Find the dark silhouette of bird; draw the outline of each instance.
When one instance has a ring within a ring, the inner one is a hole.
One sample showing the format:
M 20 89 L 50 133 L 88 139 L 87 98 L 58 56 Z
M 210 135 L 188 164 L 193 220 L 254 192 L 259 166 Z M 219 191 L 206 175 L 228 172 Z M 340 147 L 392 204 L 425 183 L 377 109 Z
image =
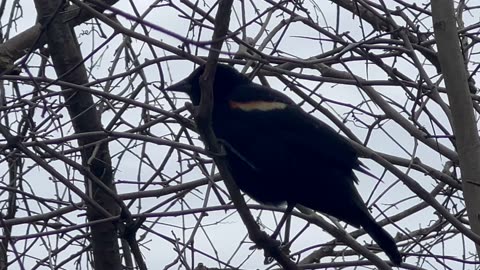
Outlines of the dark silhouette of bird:
M 304 111 L 288 97 L 282 93 L 255 83 L 232 67 L 218 63 L 213 86 L 214 96 L 212 118 L 212 127 L 217 138 L 225 144 L 227 164 L 235 182 L 241 190 L 260 203 L 278 205 L 286 203 L 290 205 L 299 204 L 335 217 L 357 228 L 361 226 L 387 254 L 394 265 L 401 264 L 401 256 L 393 239 L 382 227 L 377 224 L 369 212 L 355 186 L 358 180 L 353 171 L 355 170 L 369 174 L 358 158 L 355 150 L 347 139 L 338 134 L 329 126 Z M 205 69 L 202 65 L 185 79 L 167 89 L 187 93 L 194 105 L 199 105 L 201 96 L 199 80 Z

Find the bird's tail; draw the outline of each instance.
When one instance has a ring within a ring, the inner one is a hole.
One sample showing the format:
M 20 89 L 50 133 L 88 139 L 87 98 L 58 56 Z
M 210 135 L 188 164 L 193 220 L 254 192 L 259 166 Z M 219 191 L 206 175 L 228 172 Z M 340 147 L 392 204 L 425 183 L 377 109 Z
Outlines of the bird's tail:
M 402 260 L 401 255 L 398 250 L 398 249 L 394 240 L 381 226 L 376 223 L 370 215 L 365 218 L 364 222 L 362 222 L 362 226 L 364 229 L 382 249 L 390 259 L 393 264 L 397 266 L 401 264 Z

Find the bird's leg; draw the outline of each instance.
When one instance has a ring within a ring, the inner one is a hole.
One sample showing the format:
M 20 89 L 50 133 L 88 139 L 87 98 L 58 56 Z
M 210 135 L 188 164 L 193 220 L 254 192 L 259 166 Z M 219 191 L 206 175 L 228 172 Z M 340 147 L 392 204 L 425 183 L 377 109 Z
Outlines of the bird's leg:
M 290 222 L 288 222 L 287 219 L 289 220 L 291 216 L 291 212 L 292 212 L 295 205 L 294 203 L 288 203 L 285 211 L 276 229 L 271 236 L 274 240 L 279 234 L 281 229 L 287 220 L 287 225 L 288 227 Z M 288 241 L 285 238 L 286 242 Z

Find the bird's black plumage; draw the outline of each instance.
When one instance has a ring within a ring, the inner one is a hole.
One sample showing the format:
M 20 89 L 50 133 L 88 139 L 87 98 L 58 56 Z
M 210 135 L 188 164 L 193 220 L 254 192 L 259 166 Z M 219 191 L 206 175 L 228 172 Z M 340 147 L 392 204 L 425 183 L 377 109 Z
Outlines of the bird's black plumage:
M 254 199 L 262 203 L 277 205 L 282 203 L 301 204 L 310 208 L 336 217 L 356 227 L 363 227 L 396 265 L 401 264 L 401 256 L 392 237 L 377 224 L 370 214 L 355 187 L 357 180 L 353 170 L 365 171 L 358 159 L 356 152 L 349 142 L 324 123 L 305 112 L 287 96 L 270 88 L 253 83 L 245 76 L 229 65 L 218 64 L 213 87 L 214 95 L 212 118 L 212 125 L 215 135 L 224 142 L 230 171 L 239 188 Z M 169 90 L 185 92 L 189 95 L 194 105 L 199 105 L 201 94 L 199 80 L 204 70 L 203 65 L 184 80 L 169 88 Z

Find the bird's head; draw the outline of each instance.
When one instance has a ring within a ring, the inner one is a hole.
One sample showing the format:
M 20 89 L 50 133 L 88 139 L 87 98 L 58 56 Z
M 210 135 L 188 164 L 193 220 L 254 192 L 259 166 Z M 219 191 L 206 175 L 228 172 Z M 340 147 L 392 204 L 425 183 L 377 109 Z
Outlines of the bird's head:
M 233 88 L 234 86 L 238 86 L 242 84 L 246 84 L 250 83 L 250 80 L 231 66 L 223 64 L 218 64 L 216 70 L 213 87 L 213 91 L 214 99 L 219 100 L 226 98 Z M 199 106 L 201 95 L 200 81 L 205 69 L 205 64 L 196 69 L 187 77 L 181 81 L 167 88 L 166 91 L 171 91 L 182 92 L 188 94 L 194 105 Z

